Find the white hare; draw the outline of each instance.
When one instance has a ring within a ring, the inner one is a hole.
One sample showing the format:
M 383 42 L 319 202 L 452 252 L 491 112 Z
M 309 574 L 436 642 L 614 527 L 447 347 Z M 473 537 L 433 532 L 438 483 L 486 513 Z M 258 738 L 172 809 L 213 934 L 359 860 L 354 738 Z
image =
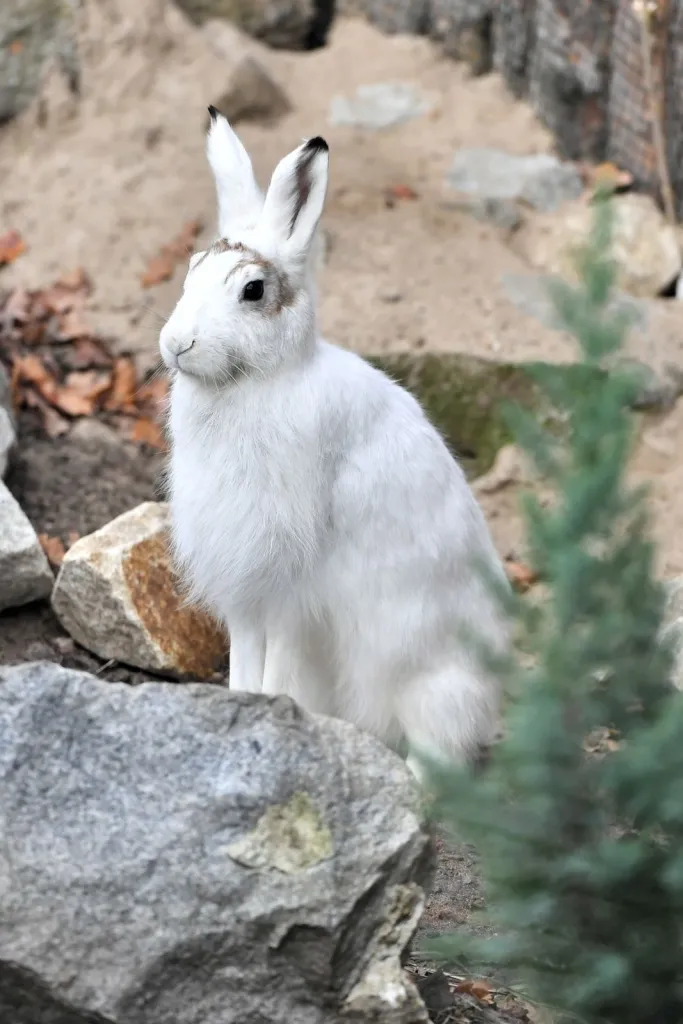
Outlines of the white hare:
M 212 108 L 206 152 L 217 183 L 220 238 L 210 249 L 192 256 L 183 292 L 160 337 L 161 356 L 172 371 L 170 497 L 175 553 L 195 599 L 209 608 L 230 630 L 230 688 L 272 694 L 287 693 L 309 710 L 348 719 L 404 753 L 417 776 L 421 753 L 445 762 L 465 762 L 493 740 L 498 718 L 498 684 L 467 639 L 467 633 L 502 652 L 508 643 L 507 623 L 479 574 L 480 558 L 500 581 L 505 579 L 485 522 L 461 470 L 413 396 L 356 355 L 321 341 L 317 333 L 311 253 L 328 186 L 328 146 L 322 138 L 310 139 L 278 163 L 264 199 L 255 181 L 249 156 L 225 119 Z

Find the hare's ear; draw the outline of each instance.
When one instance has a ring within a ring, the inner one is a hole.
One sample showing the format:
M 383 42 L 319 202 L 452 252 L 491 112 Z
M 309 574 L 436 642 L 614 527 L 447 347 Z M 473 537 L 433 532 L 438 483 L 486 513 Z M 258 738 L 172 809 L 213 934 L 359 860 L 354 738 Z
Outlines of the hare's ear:
M 250 157 L 225 117 L 218 112 L 215 107 L 209 106 L 210 121 L 207 139 L 207 157 L 215 178 L 218 204 L 218 225 L 221 236 L 234 235 L 235 231 L 253 227 L 258 221 L 263 205 L 263 196 L 255 180 Z
M 274 171 L 266 197 L 261 222 L 264 229 L 271 235 L 285 257 L 295 262 L 302 262 L 306 260 L 323 210 L 327 188 L 329 159 L 328 146 L 324 139 L 317 137 L 309 140 L 281 160 Z

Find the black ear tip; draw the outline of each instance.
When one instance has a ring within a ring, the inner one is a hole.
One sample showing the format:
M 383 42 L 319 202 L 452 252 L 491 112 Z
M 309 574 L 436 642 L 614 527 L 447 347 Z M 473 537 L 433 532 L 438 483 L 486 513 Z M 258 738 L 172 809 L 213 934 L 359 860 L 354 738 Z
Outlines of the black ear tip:
M 324 138 L 318 136 L 308 140 L 306 144 L 306 149 L 313 153 L 329 151 L 329 147 Z
M 208 109 L 211 121 L 215 123 L 219 115 L 219 112 L 215 106 L 209 104 Z

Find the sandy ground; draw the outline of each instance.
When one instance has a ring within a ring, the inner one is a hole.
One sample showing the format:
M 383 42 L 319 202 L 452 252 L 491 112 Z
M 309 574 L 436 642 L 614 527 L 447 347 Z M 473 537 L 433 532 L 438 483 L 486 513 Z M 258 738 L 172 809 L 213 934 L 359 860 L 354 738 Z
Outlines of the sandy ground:
M 496 75 L 474 80 L 421 39 L 386 38 L 358 20 L 339 21 L 327 48 L 307 54 L 273 52 L 248 44 L 287 92 L 295 109 L 275 127 L 239 126 L 263 185 L 277 160 L 306 136 L 324 134 L 331 146 L 331 184 L 324 224 L 330 243 L 321 279 L 321 327 L 328 339 L 363 352 L 427 346 L 511 359 L 571 359 L 571 343 L 516 309 L 499 286 L 500 275 L 529 271 L 501 231 L 449 206 L 444 177 L 454 150 L 463 145 L 498 146 L 513 154 L 550 150 L 550 140 L 527 106 L 509 97 Z M 193 217 L 205 223 L 200 245 L 213 236 L 215 194 L 202 149 L 206 106 L 224 91 L 229 70 L 245 47 L 229 30 L 201 34 L 160 0 L 88 0 L 81 49 L 85 60 L 84 94 L 78 104 L 67 98 L 55 76 L 38 104 L 0 134 L 0 226 L 17 228 L 28 243 L 29 253 L 1 272 L 0 286 L 43 286 L 70 267 L 84 266 L 96 285 L 90 309 L 95 327 L 147 369 L 156 363 L 159 320 L 169 313 L 183 276 L 146 292 L 139 279 L 150 258 Z M 41 442 L 26 423 L 19 458 L 9 482 L 39 531 L 85 533 L 147 497 L 153 497 L 161 460 L 121 443 L 88 438 Z M 683 409 L 678 409 L 648 426 L 635 458 L 634 475 L 652 484 L 661 569 L 668 575 L 683 572 Z M 330 98 L 366 83 L 393 80 L 415 82 L 433 98 L 433 113 L 384 132 L 371 133 L 327 123 Z M 0 658 L 54 656 L 69 664 L 93 665 L 69 644 L 47 608 L 26 610 L 0 617 Z M 481 896 L 468 851 L 445 852 L 424 927 L 438 929 L 460 925 Z M 650 333 L 631 340 L 630 350 L 654 365 L 683 364 L 683 307 L 662 301 L 655 309 Z M 481 497 L 501 554 L 522 555 L 515 486 Z M 399 184 L 412 186 L 419 198 L 386 206 L 386 188 Z
M 294 110 L 273 128 L 244 123 L 239 128 L 264 186 L 277 160 L 303 137 L 323 133 L 331 145 L 331 183 L 324 223 L 330 245 L 321 280 L 321 329 L 329 339 L 362 352 L 427 346 L 511 359 L 572 359 L 572 342 L 516 309 L 499 284 L 502 276 L 530 271 L 502 231 L 452 207 L 443 179 L 454 151 L 462 145 L 497 146 L 513 154 L 549 150 L 552 143 L 526 104 L 513 100 L 496 75 L 471 80 L 464 68 L 440 57 L 427 40 L 383 36 L 360 20 L 339 20 L 327 48 L 306 54 L 270 51 L 236 36 L 227 26 L 198 31 L 160 0 L 88 1 L 81 45 L 86 68 L 84 94 L 78 103 L 66 100 L 55 76 L 40 103 L 0 136 L 1 223 L 19 229 L 31 251 L 2 273 L 2 284 L 44 285 L 68 267 L 84 265 L 96 284 L 91 309 L 95 326 L 147 368 L 157 361 L 157 329 L 178 295 L 183 273 L 154 289 L 143 290 L 139 279 L 149 260 L 193 217 L 206 224 L 198 244 L 203 245 L 214 232 L 214 191 L 202 148 L 206 105 L 221 94 L 236 60 L 249 49 L 264 63 L 289 96 Z M 683 534 L 677 527 L 683 514 L 683 465 L 677 457 L 683 425 L 678 412 L 650 431 L 636 458 L 639 476 L 652 482 L 663 573 L 683 573 Z M 412 81 L 432 99 L 432 113 L 380 133 L 328 124 L 329 99 L 367 82 Z M 628 350 L 653 365 L 683 364 L 683 307 L 663 301 L 654 304 L 649 332 L 632 337 Z M 508 494 L 483 499 L 501 547 L 515 547 L 514 502 Z M 413 187 L 420 198 L 386 206 L 386 189 L 399 183 Z
M 534 337 L 524 319 L 492 285 L 501 273 L 523 271 L 524 265 L 502 244 L 496 231 L 444 206 L 444 175 L 456 147 L 469 144 L 497 145 L 514 153 L 547 149 L 550 142 L 526 106 L 509 98 L 496 76 L 466 83 L 464 72 L 419 38 L 387 39 L 360 21 L 339 22 L 329 48 L 302 55 L 254 49 L 291 98 L 295 110 L 274 129 L 244 124 L 239 129 L 263 185 L 277 161 L 305 136 L 324 133 L 332 149 L 331 183 L 324 223 L 331 240 L 329 260 L 321 281 L 323 331 L 337 343 L 363 350 L 423 344 L 511 354 L 523 336 L 521 353 L 537 353 L 552 340 L 541 329 Z M 155 324 L 145 314 L 146 306 L 167 314 L 179 290 L 181 274 L 170 285 L 144 292 L 138 280 L 147 262 L 190 218 L 199 217 L 208 226 L 202 243 L 214 229 L 214 191 L 205 159 L 202 137 L 206 105 L 220 95 L 241 42 L 212 35 L 217 53 L 173 11 L 163 7 L 168 50 L 137 45 L 131 55 L 118 51 L 90 87 L 72 117 L 62 103 L 38 131 L 33 110 L 0 141 L 3 218 L 22 232 L 32 251 L 5 275 L 7 281 L 44 283 L 66 266 L 85 264 L 98 287 L 92 305 L 98 324 L 146 362 L 156 359 Z M 374 133 L 328 124 L 329 99 L 369 81 L 414 81 L 434 100 L 433 113 L 387 131 Z M 413 186 L 421 198 L 386 209 L 385 188 L 399 183 Z M 128 0 L 118 2 L 132 20 L 127 34 L 144 38 L 150 25 Z M 148 62 L 146 82 L 138 66 L 142 53 Z M 87 7 L 92 20 L 100 5 L 92 0 Z M 387 302 L 385 297 L 397 293 L 399 302 Z M 84 43 L 97 32 L 93 24 Z M 97 65 L 98 50 L 88 58 Z

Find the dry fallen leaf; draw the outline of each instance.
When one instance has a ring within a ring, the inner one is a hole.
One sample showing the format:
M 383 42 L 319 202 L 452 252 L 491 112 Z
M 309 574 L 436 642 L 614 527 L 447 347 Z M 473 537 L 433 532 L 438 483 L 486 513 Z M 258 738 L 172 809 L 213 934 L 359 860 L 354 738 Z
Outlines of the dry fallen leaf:
M 633 176 L 630 172 L 621 169 L 611 162 L 607 161 L 596 165 L 588 165 L 583 168 L 585 181 L 591 189 L 607 188 L 613 191 L 629 188 L 633 185 Z
M 30 354 L 16 358 L 14 365 L 14 371 L 17 376 L 18 380 L 33 384 L 46 400 L 51 401 L 57 389 L 58 385 L 41 360 L 37 355 Z
M 43 399 L 63 412 L 70 416 L 91 415 L 94 410 L 94 404 L 93 400 L 66 386 L 60 386 L 54 377 L 37 356 L 31 354 L 18 358 L 15 363 L 20 380 L 24 381 L 33 385 Z
M 398 200 L 413 200 L 418 198 L 418 194 L 411 186 L 404 184 L 397 184 L 390 187 L 388 191 L 389 195 Z
M 72 345 L 67 347 L 60 357 L 62 364 L 72 370 L 84 370 L 94 368 L 110 368 L 113 363 L 113 358 L 102 343 L 91 337 L 81 337 L 76 339 Z
M 61 565 L 65 555 L 65 548 L 61 539 L 58 536 L 52 537 L 45 533 L 38 534 L 38 539 L 51 565 L 57 568 Z
M 130 435 L 132 440 L 138 443 L 143 443 L 162 451 L 167 451 L 167 445 L 160 426 L 155 422 L 146 418 L 140 418 L 136 420 Z
M 494 1003 L 494 997 L 492 988 L 486 981 L 468 979 L 457 983 L 454 987 L 455 992 L 471 995 L 483 1002 L 490 1005 Z
M 63 314 L 59 319 L 59 338 L 64 341 L 68 341 L 83 337 L 88 337 L 92 333 L 90 325 L 82 310 L 78 309 L 71 309 Z
M 27 390 L 25 394 L 25 404 L 29 407 L 37 409 L 41 415 L 44 430 L 48 437 L 55 439 L 69 431 L 69 422 L 62 416 L 36 392 L 32 390 Z
M 44 340 L 45 332 L 45 323 L 38 320 L 32 319 L 23 324 L 21 331 L 21 339 L 25 345 L 33 346 L 39 344 Z
M 44 309 L 43 315 L 48 315 L 52 314 L 61 316 L 71 311 L 75 308 L 82 305 L 82 297 L 78 294 L 58 286 L 57 284 L 42 290 L 38 298 Z M 41 311 L 36 309 L 33 315 L 41 315 Z
M 151 259 L 141 277 L 141 283 L 144 288 L 149 288 L 171 278 L 178 263 L 186 259 L 194 251 L 194 239 L 202 228 L 202 223 L 196 219 L 185 224 L 178 236 L 169 243 L 161 248 L 159 254 Z
M 18 231 L 11 229 L 0 236 L 0 265 L 12 263 L 21 255 L 26 251 L 26 246 Z
M 164 249 L 175 256 L 178 262 L 187 258 L 194 250 L 194 240 L 202 229 L 202 223 L 198 220 L 192 220 L 184 224 L 182 229 L 178 236 L 169 243 Z
M 162 252 L 159 256 L 152 258 L 141 278 L 141 283 L 144 288 L 148 288 L 170 279 L 173 275 L 177 261 L 171 252 Z
M 528 591 L 538 580 L 538 575 L 529 567 L 521 563 L 508 559 L 505 563 L 506 573 L 514 589 L 522 593 Z
M 67 374 L 63 386 L 70 391 L 81 395 L 88 400 L 95 402 L 110 389 L 113 375 L 109 372 L 98 372 L 94 370 L 85 370 L 83 371 L 74 371 Z
M 137 381 L 137 375 L 134 363 L 130 356 L 122 356 L 115 359 L 114 364 L 112 385 L 110 394 L 105 403 L 105 407 L 108 411 L 134 413 L 137 411 L 136 403 Z
M 84 268 L 79 267 L 67 272 L 60 277 L 55 284 L 55 287 L 70 291 L 82 292 L 86 295 L 90 293 L 92 289 L 91 281 Z
M 16 288 L 10 295 L 4 305 L 3 311 L 5 315 L 16 322 L 23 323 L 29 318 L 32 301 L 32 296 L 30 292 L 24 289 Z
M 85 312 L 85 301 L 91 290 L 90 280 L 82 267 L 63 274 L 51 287 L 42 290 L 39 297 L 47 315 L 55 315 L 58 319 L 56 340 L 61 342 L 92 335 L 92 331 Z
M 54 405 L 61 411 L 72 417 L 89 416 L 93 414 L 95 406 L 94 400 L 66 387 L 59 387 L 56 393 L 52 404 Z

